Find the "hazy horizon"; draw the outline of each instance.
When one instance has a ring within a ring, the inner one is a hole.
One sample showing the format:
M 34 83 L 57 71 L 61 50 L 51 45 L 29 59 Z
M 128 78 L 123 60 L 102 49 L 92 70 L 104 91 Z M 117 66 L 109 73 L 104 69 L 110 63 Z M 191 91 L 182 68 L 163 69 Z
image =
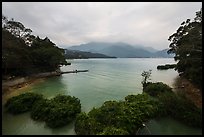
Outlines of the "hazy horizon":
M 132 45 L 140 45 L 146 47 L 151 47 L 157 50 L 160 50 L 168 48 L 170 43 L 167 38 L 174 33 L 179 27 L 182 22 L 189 18 L 193 19 L 202 6 L 202 2 L 107 2 L 109 3 L 103 2 L 52 2 L 2 2 L 2 14 L 10 19 L 12 18 L 24 24 L 24 26 L 33 30 L 33 34 L 45 38 L 46 36 L 58 46 L 62 48 L 67 48 L 74 45 L 78 45 L 93 42 L 123 42 Z

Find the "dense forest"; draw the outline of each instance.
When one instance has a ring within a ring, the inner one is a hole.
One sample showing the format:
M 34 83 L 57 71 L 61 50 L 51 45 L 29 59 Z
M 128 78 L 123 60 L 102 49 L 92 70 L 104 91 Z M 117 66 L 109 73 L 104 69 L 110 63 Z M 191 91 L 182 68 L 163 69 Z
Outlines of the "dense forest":
M 65 61 L 64 50 L 58 47 L 47 37 L 43 39 L 42 40 L 39 36 L 35 36 L 31 34 L 32 30 L 28 28 L 27 28 L 20 22 L 14 21 L 14 19 L 8 20 L 7 17 L 6 17 L 2 15 L 2 73 L 3 79 L 11 77 L 20 76 L 26 76 L 28 75 L 37 73 L 42 72 L 54 71 L 58 69 L 60 65 L 65 65 L 69 64 Z
M 170 48 L 167 53 L 175 53 L 175 55 L 174 59 L 178 62 L 176 66 L 176 70 L 181 74 L 179 75 L 186 78 L 189 80 L 199 88 L 200 88 L 202 92 L 202 8 L 200 11 L 196 12 L 196 16 L 193 21 L 189 19 L 181 23 L 181 25 L 176 32 L 170 36 L 168 40 L 171 42 L 169 46 Z

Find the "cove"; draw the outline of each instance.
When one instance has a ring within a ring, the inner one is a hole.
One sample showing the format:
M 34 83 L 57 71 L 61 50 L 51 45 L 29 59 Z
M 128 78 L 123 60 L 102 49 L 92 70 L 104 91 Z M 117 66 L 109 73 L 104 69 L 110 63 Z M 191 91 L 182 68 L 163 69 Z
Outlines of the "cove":
M 82 111 L 88 112 L 94 107 L 98 107 L 102 105 L 104 101 L 113 100 L 124 100 L 124 97 L 131 94 L 137 94 L 142 93 L 142 85 L 141 83 L 142 79 L 141 72 L 151 69 L 152 71 L 151 81 L 154 82 L 160 81 L 165 83 L 172 87 L 174 85 L 174 81 L 178 75 L 176 71 L 172 69 L 166 70 L 157 70 L 157 65 L 166 64 L 171 64 L 175 63 L 174 58 L 118 58 L 116 59 L 88 59 L 72 60 L 68 60 L 68 62 L 71 62 L 71 66 L 65 66 L 61 67 L 61 71 L 84 70 L 90 70 L 87 72 L 77 73 L 63 74 L 62 76 L 49 78 L 43 81 L 36 84 L 32 85 L 27 88 L 22 90 L 21 92 L 32 92 L 44 94 L 43 95 L 48 98 L 51 98 L 58 94 L 63 94 L 68 95 L 75 96 L 80 99 L 82 107 Z M 73 123 L 62 128 L 56 129 L 51 129 L 45 126 L 44 122 L 38 122 L 34 121 L 30 118 L 29 113 L 22 114 L 15 116 L 9 114 L 4 112 L 4 108 L 2 107 L 2 135 L 14 134 L 25 135 L 31 135 L 35 134 L 38 135 L 42 134 L 53 135 L 75 135 Z M 180 134 L 179 129 L 187 129 L 183 132 L 189 135 L 189 129 L 192 129 L 190 133 L 196 133 L 200 134 L 201 129 L 195 130 L 192 128 L 184 125 L 180 125 L 175 121 L 172 120 L 171 125 L 178 127 L 168 132 L 161 132 L 166 130 L 162 128 L 161 131 L 154 129 L 152 130 L 159 133 L 157 134 Z M 158 128 L 163 126 L 168 123 L 159 121 L 156 124 Z

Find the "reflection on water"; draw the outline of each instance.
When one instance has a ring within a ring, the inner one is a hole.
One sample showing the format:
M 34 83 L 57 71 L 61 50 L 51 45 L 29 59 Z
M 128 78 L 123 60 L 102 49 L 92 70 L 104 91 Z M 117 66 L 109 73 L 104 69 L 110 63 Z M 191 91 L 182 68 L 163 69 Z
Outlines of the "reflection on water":
M 146 123 L 145 124 L 146 126 L 137 133 L 140 135 L 202 135 L 202 129 L 197 128 L 189 127 L 177 121 L 172 118 L 168 117 L 166 117 L 164 118 L 154 119 L 149 121 Z
M 141 85 L 142 78 L 141 73 L 145 70 L 152 69 L 152 74 L 151 81 L 161 81 L 171 86 L 173 86 L 174 79 L 178 76 L 178 73 L 172 69 L 170 70 L 161 71 L 157 70 L 157 65 L 161 64 L 170 63 L 175 63 L 172 58 L 168 59 L 136 58 L 132 59 L 127 59 L 120 58 L 116 59 L 91 59 L 69 60 L 73 64 L 70 66 L 65 66 L 61 67 L 61 71 L 87 69 L 90 71 L 88 72 L 75 73 L 65 74 L 61 75 L 63 76 L 49 78 L 42 82 L 32 85 L 28 88 L 25 89 L 21 92 L 32 92 L 44 94 L 43 95 L 48 98 L 51 98 L 58 94 L 62 94 L 74 96 L 80 99 L 82 107 L 82 111 L 88 112 L 94 107 L 98 107 L 102 105 L 104 101 L 111 100 L 124 100 L 124 97 L 130 94 L 137 94 L 142 93 L 142 83 Z M 2 130 L 3 134 L 43 134 L 52 135 L 61 134 L 74 135 L 74 122 L 62 128 L 56 129 L 52 129 L 45 127 L 45 123 L 33 121 L 29 116 L 29 113 L 23 114 L 17 116 L 13 116 L 9 114 L 2 112 Z M 176 133 L 177 131 L 175 128 L 168 132 Z M 159 124 L 167 124 L 164 122 L 156 122 Z M 189 129 L 182 125 L 181 125 L 180 129 L 184 128 Z M 165 132 L 159 131 L 161 134 Z M 156 128 L 154 132 L 157 132 Z M 172 126 L 174 122 L 173 120 Z

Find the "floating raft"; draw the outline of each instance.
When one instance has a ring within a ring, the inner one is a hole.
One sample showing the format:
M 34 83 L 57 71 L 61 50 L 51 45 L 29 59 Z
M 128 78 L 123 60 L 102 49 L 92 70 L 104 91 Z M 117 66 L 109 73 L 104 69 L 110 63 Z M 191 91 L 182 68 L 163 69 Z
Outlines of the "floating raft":
M 88 70 L 75 70 L 71 71 L 61 72 L 61 74 L 72 73 L 84 72 L 88 72 Z

